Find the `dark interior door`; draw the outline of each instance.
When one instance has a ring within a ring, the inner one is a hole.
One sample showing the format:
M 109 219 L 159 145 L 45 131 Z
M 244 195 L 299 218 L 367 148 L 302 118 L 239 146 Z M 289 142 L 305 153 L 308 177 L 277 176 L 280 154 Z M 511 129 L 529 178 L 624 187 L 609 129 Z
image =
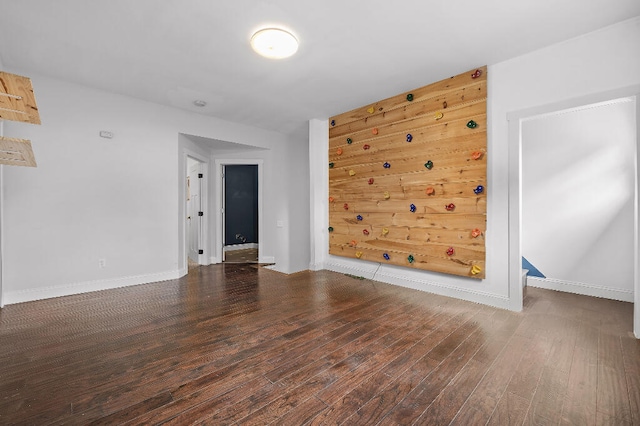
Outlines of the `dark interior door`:
M 258 165 L 226 165 L 225 171 L 225 246 L 241 244 L 258 243 Z

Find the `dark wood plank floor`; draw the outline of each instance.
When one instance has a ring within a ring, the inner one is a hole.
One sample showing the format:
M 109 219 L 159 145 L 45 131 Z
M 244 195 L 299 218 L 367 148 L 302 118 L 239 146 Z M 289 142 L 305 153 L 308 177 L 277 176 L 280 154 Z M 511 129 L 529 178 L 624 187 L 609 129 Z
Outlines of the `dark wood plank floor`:
M 183 279 L 8 306 L 0 311 L 0 424 L 255 424 L 310 425 L 341 424 L 358 425 L 595 424 L 640 425 L 640 343 L 631 336 L 632 304 L 530 288 L 523 313 L 515 313 L 330 272 L 306 272 L 287 276 L 253 265 L 228 265 L 195 268 Z

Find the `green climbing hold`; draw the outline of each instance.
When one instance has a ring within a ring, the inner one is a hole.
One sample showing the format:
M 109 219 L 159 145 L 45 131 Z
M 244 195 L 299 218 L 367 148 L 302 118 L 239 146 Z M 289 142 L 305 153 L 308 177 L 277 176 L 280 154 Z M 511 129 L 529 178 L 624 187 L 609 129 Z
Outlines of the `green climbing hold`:
M 414 98 L 413 93 L 412 95 L 411 93 L 406 96 L 407 101 L 409 101 L 409 102 L 413 101 Z
M 427 169 L 431 170 L 433 167 L 433 162 L 430 160 L 428 160 L 424 165 Z
M 413 263 L 415 259 L 414 260 L 414 256 L 410 254 L 407 259 L 409 263 Z
M 475 121 L 471 120 L 465 125 L 469 128 L 472 129 L 473 129 L 477 127 L 477 123 Z
M 347 138 L 347 144 L 352 144 L 352 142 L 353 142 L 351 138 Z
M 332 227 L 328 227 L 328 231 L 331 232 L 335 231 L 334 230 L 334 228 Z
M 334 163 L 332 162 L 329 163 L 329 168 L 333 168 L 334 167 Z

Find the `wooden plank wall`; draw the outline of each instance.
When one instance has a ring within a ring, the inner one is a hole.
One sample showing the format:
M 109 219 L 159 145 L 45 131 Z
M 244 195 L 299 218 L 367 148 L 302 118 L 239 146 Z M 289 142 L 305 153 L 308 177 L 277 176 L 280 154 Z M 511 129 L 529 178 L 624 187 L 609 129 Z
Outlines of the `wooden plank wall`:
M 486 125 L 487 71 L 486 66 L 329 118 L 329 254 L 481 279 L 485 277 L 486 177 L 487 140 Z

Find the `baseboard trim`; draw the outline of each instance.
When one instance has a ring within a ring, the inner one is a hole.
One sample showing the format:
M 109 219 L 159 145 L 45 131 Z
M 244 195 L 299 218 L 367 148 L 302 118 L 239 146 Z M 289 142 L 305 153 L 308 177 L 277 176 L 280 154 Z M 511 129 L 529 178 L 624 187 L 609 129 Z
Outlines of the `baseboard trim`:
M 259 263 L 271 263 L 271 264 L 275 263 L 275 257 L 273 256 L 260 256 L 259 259 Z
M 173 280 L 185 275 L 187 271 L 179 270 L 175 270 L 153 274 L 148 274 L 110 279 L 81 282 L 65 285 L 15 291 L 9 291 L 4 294 L 6 305 L 45 299 L 85 293 L 143 284 L 162 281 Z
M 340 262 L 329 260 L 324 263 L 324 268 L 331 271 L 349 274 L 362 277 L 376 281 L 454 298 L 487 305 L 503 309 L 509 309 L 509 298 L 474 290 L 467 289 L 449 285 L 426 279 L 403 275 L 401 271 L 394 270 L 389 272 L 378 264 L 367 264 L 363 263 L 357 266 L 350 265 Z
M 569 281 L 550 278 L 542 278 L 529 276 L 527 279 L 527 286 L 578 294 L 609 299 L 634 303 L 634 297 L 633 291 L 628 290 L 624 290 L 608 287 Z

